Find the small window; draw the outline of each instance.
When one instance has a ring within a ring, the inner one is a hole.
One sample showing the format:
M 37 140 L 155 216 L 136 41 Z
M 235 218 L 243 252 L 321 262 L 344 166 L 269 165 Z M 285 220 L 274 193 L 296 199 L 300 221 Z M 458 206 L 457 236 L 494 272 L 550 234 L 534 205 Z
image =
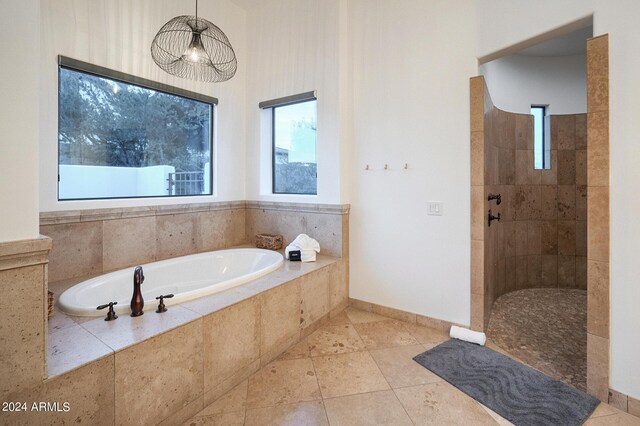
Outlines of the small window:
M 272 110 L 272 193 L 277 194 L 292 194 L 317 195 L 317 171 L 316 148 L 317 110 L 315 92 L 308 93 L 261 103 L 260 108 Z
M 545 127 L 547 106 L 531 105 L 531 113 L 534 119 L 534 169 L 550 169 L 550 149 Z
M 213 114 L 217 99 L 171 87 L 64 57 L 59 58 L 58 159 L 58 200 L 67 200 L 212 195 L 212 148 Z

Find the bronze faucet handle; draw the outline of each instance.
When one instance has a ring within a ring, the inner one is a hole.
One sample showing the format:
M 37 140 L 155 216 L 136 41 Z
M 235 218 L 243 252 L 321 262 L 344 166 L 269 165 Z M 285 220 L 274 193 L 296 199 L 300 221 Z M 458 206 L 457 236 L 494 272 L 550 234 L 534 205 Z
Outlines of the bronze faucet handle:
M 95 309 L 100 310 L 104 309 L 108 307 L 109 309 L 105 321 L 111 321 L 117 319 L 118 317 L 115 313 L 113 306 L 117 304 L 119 302 L 115 301 L 117 302 L 111 302 L 107 304 L 101 305 L 100 305 Z
M 164 299 L 167 298 L 173 298 L 175 294 L 169 294 L 165 295 L 161 295 L 157 297 L 156 296 L 156 300 L 159 300 L 159 304 L 156 313 L 162 313 L 167 311 L 167 309 L 164 303 Z

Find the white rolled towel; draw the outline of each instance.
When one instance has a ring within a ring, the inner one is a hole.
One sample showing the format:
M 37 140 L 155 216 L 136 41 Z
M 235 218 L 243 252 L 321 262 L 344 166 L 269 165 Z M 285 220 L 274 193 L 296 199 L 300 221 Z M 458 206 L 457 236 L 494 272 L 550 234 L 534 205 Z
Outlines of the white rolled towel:
M 473 331 L 468 329 L 456 326 L 452 326 L 450 330 L 450 337 L 484 346 L 486 342 L 486 337 L 485 333 Z
M 301 262 L 311 262 L 316 261 L 316 253 L 320 253 L 320 246 L 317 240 L 314 239 L 305 234 L 299 234 L 285 249 L 285 258 L 289 259 L 289 252 L 299 250 L 301 251 Z

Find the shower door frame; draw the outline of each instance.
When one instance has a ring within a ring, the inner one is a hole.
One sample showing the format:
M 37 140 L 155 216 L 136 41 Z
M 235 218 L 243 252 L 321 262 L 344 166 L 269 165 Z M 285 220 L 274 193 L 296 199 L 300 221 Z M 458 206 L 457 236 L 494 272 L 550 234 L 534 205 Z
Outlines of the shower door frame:
M 609 168 L 609 42 L 608 33 L 587 40 L 587 275 L 587 388 L 589 393 L 607 403 L 609 390 L 610 305 L 609 296 L 610 255 Z M 470 78 L 470 111 L 471 239 L 470 316 L 472 330 L 484 331 L 488 322 L 491 307 L 485 296 L 484 246 L 485 242 L 486 216 L 484 197 L 484 117 L 485 83 L 482 76 Z

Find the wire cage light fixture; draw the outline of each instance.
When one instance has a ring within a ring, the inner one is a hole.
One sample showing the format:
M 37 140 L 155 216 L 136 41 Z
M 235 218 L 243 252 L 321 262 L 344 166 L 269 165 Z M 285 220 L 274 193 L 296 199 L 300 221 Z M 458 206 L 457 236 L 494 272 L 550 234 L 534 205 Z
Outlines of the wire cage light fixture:
M 235 75 L 237 68 L 237 61 L 235 53 L 227 37 L 221 29 L 209 21 L 198 17 L 198 4 L 196 0 L 196 13 L 194 17 L 188 15 L 175 17 L 166 23 L 158 32 L 154 38 L 151 47 L 151 54 L 154 61 L 159 67 L 168 73 L 182 78 L 206 82 L 223 82 L 229 80 Z

